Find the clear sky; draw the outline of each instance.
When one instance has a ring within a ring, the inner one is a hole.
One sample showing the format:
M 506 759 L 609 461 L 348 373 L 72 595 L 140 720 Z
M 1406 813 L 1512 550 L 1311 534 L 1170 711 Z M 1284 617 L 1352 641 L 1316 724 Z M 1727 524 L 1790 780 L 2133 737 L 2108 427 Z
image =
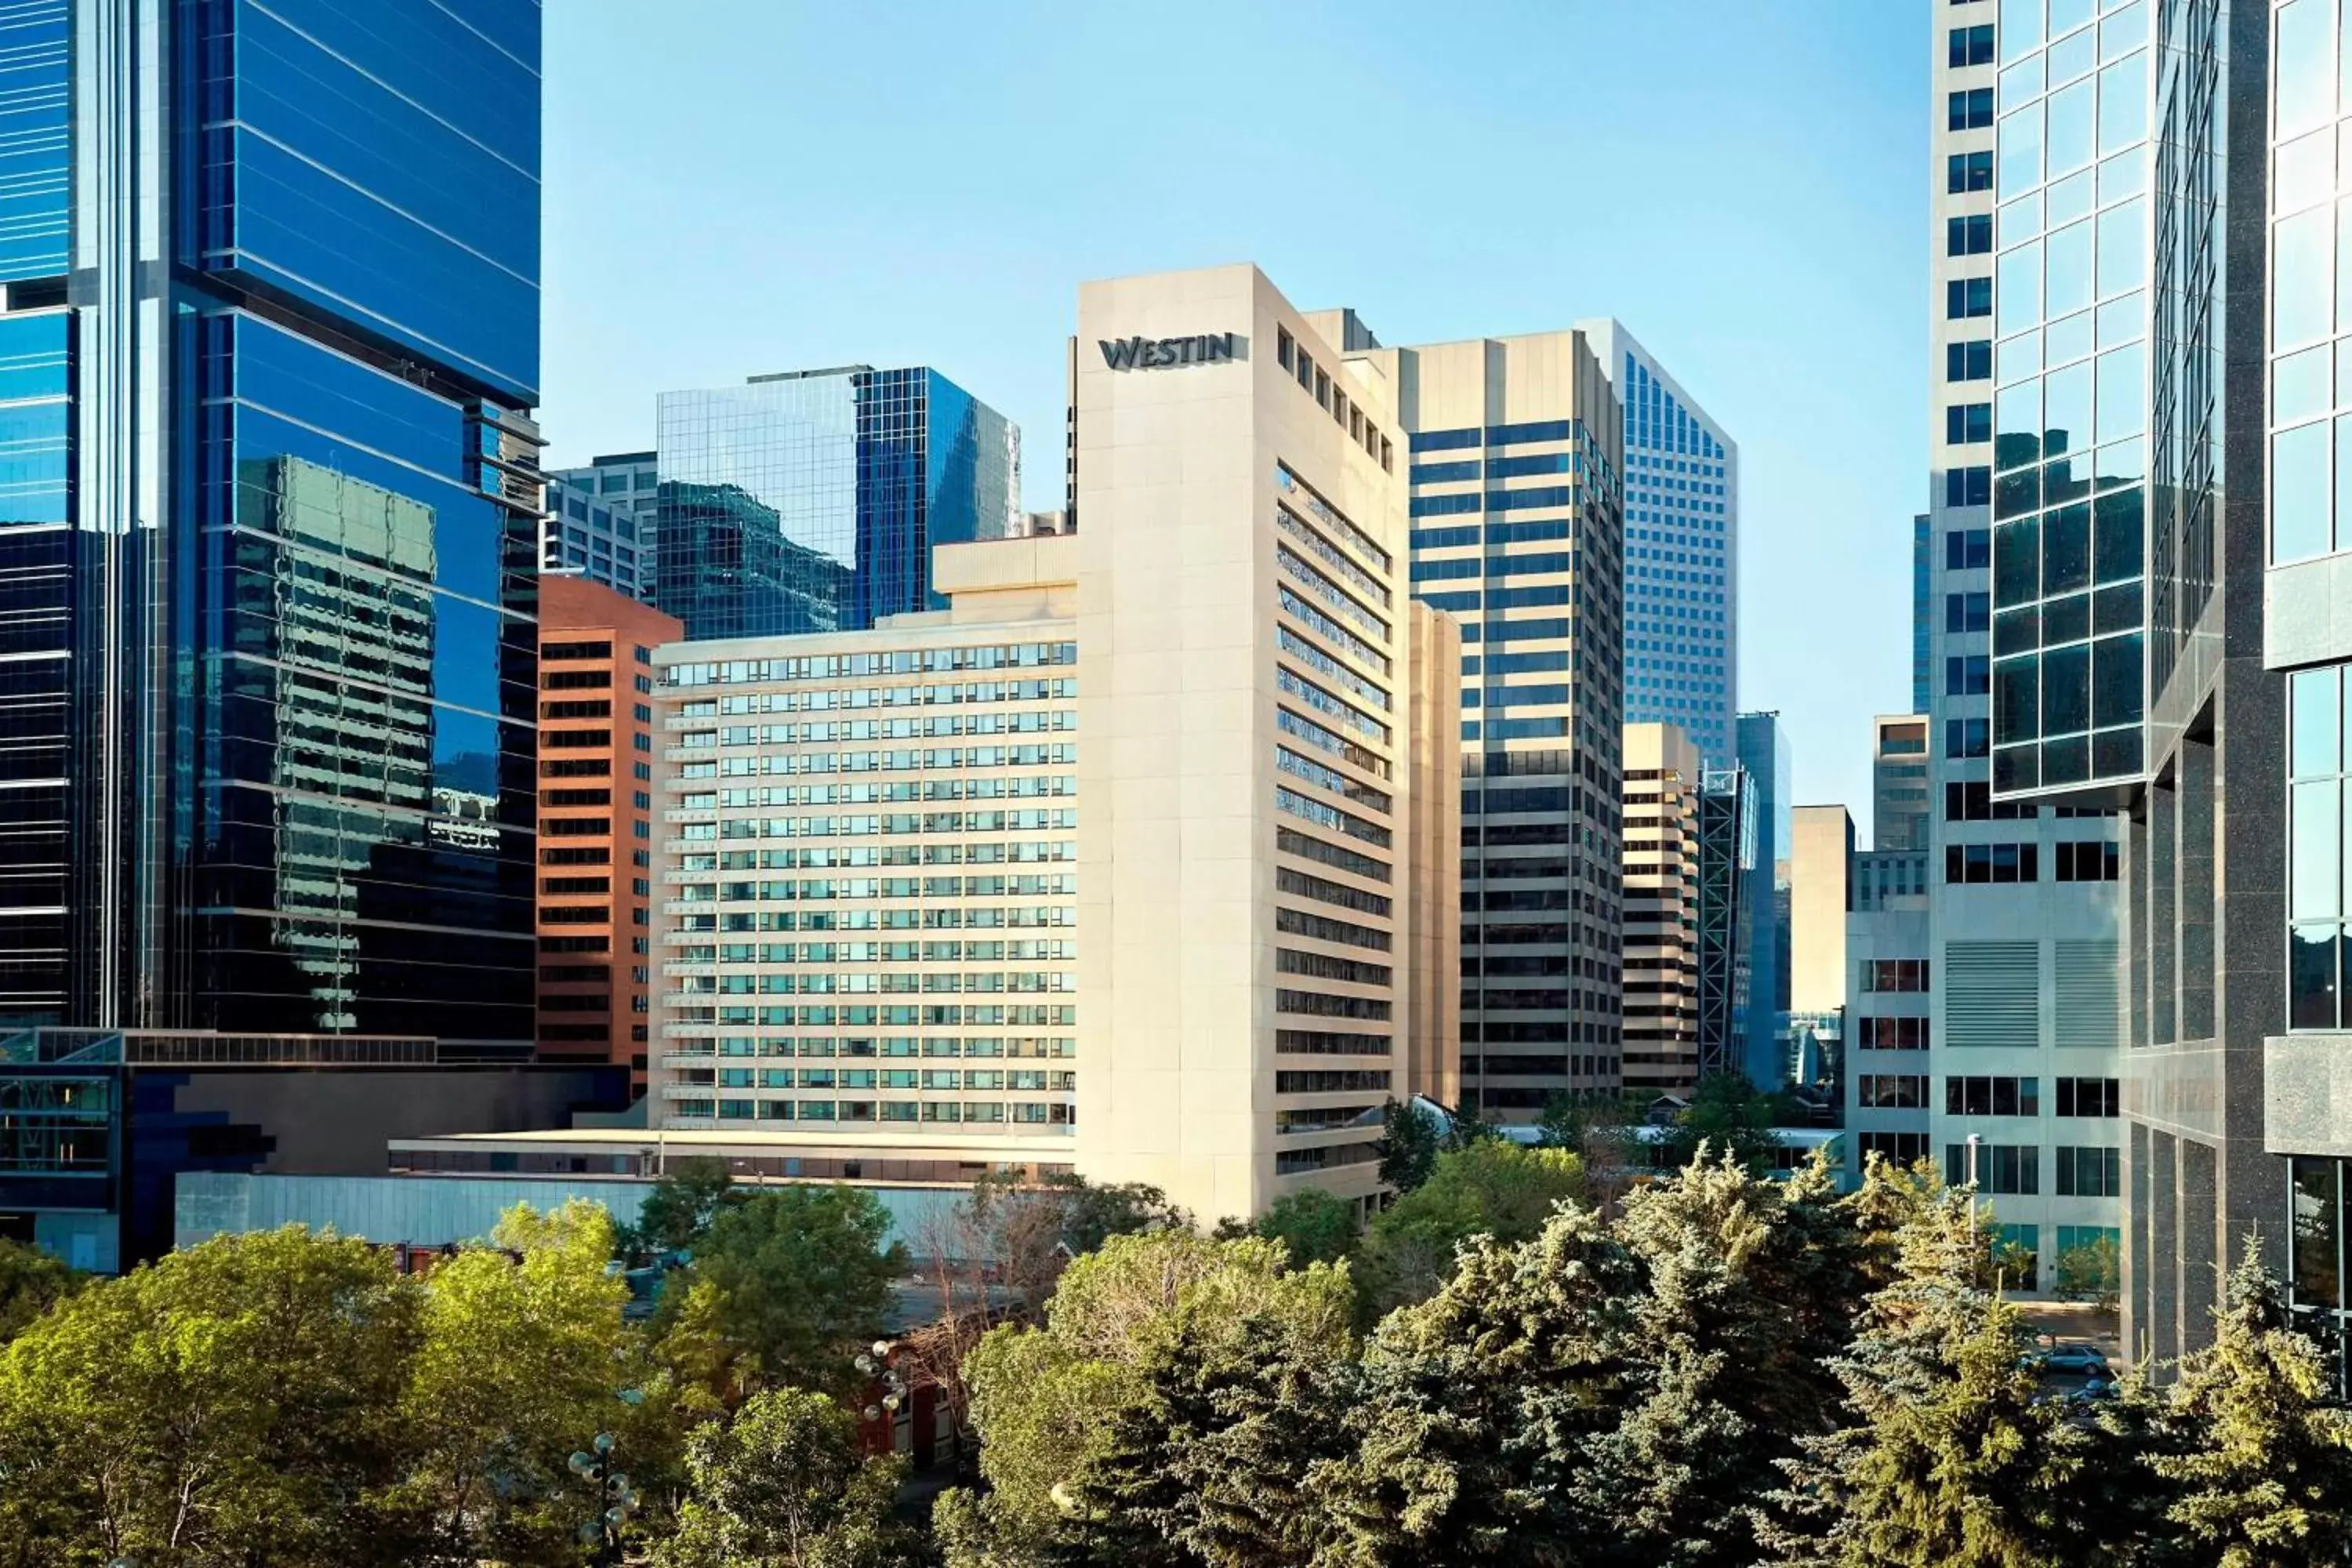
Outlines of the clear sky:
M 544 418 L 553 463 L 652 446 L 655 393 L 839 363 L 931 364 L 1022 425 L 1029 505 L 1059 505 L 1065 343 L 1080 280 L 1252 259 L 1302 309 L 1349 304 L 1391 343 L 1538 331 L 1616 315 L 1735 437 L 1743 457 L 1740 706 L 1779 710 L 1792 738 L 1798 800 L 1844 802 L 1867 833 L 1870 715 L 1908 706 L 1909 521 L 1926 500 L 1927 5 L 1924 0 L 1553 0 L 1517 5 L 1258 0 L 810 3 L 773 0 L 551 0 L 546 7 Z

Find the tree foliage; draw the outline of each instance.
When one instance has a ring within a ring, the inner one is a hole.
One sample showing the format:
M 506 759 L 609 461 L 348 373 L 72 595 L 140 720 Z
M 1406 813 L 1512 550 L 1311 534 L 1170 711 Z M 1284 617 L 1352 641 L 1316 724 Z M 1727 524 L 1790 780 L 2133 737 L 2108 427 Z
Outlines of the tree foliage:
M 2164 1446 L 2148 1462 L 2173 1492 L 2163 1521 L 2179 1540 L 2181 1561 L 2205 1568 L 2273 1568 L 2352 1560 L 2352 1415 L 2328 1403 L 2328 1375 L 2314 1343 L 2289 1328 L 2282 1287 L 2261 1262 L 2258 1244 L 2250 1237 L 2244 1258 L 2231 1277 L 2210 1345 L 2185 1360 L 2158 1420 Z
M 1383 1129 L 1380 1145 L 1379 1177 L 1383 1184 L 1400 1194 L 1410 1194 L 1424 1183 L 1433 1172 L 1441 1141 L 1438 1126 L 1411 1100 L 1400 1101 L 1391 1099 L 1383 1107 Z
M 5 1346 L 47 1310 L 84 1283 L 85 1278 L 51 1255 L 33 1247 L 0 1238 L 0 1346 Z
M 1356 1204 L 1310 1186 L 1277 1198 L 1249 1227 L 1254 1234 L 1285 1245 L 1292 1266 L 1299 1268 L 1314 1263 L 1337 1263 L 1350 1255 L 1357 1246 L 1359 1232 Z
M 920 1544 L 915 1531 L 891 1514 L 895 1495 L 907 1469 L 902 1458 L 868 1458 L 858 1450 L 855 1418 L 824 1396 L 791 1387 L 754 1394 L 730 1421 L 711 1420 L 692 1434 L 686 1449 L 688 1498 L 680 1510 L 676 1533 L 659 1544 L 651 1557 L 656 1568 L 891 1568 L 917 1561 Z
M 665 1291 L 659 1321 L 668 1335 L 664 1352 L 673 1365 L 728 1403 L 754 1389 L 788 1385 L 845 1393 L 858 1376 L 851 1365 L 856 1346 L 879 1335 L 892 1285 L 908 1268 L 905 1247 L 889 1241 L 890 1215 L 872 1193 L 842 1185 L 793 1184 L 772 1189 L 719 1211 L 703 1240 L 683 1286 Z
M 746 1198 L 722 1159 L 708 1156 L 693 1156 L 672 1161 L 646 1195 L 635 1223 L 621 1227 L 615 1239 L 622 1255 L 639 1263 L 667 1254 L 690 1250 L 700 1244 L 723 1208 Z
M 1444 1150 L 1435 1156 L 1429 1177 L 1372 1219 L 1361 1247 L 1361 1264 L 1367 1299 L 1381 1309 L 1428 1299 L 1451 1274 L 1461 1245 L 1483 1234 L 1508 1246 L 1534 1237 L 1560 1200 L 1582 1195 L 1582 1166 L 1576 1155 L 1560 1149 L 1531 1149 L 1497 1138 L 1482 1138 L 1463 1148 Z
M 1702 1146 L 1717 1158 L 1727 1155 L 1759 1175 L 1770 1173 L 1781 1144 L 1773 1129 L 1786 1110 L 1780 1098 L 1758 1089 L 1738 1073 L 1717 1073 L 1700 1080 L 1687 1109 L 1681 1112 L 1654 1152 L 1660 1165 L 1680 1170 L 1697 1158 Z

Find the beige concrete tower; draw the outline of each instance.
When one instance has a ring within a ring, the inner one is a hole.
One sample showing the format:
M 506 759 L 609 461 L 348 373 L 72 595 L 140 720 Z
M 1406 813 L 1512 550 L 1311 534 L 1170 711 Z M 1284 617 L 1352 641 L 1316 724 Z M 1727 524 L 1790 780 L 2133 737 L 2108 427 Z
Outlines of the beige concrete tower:
M 1415 836 L 1412 831 L 1405 458 L 1391 388 L 1375 365 L 1327 339 L 1251 265 L 1086 284 L 1080 291 L 1076 402 L 1079 649 L 1080 1163 L 1091 1175 L 1157 1183 L 1202 1217 L 1250 1213 L 1302 1183 L 1352 1194 L 1374 1191 L 1381 1104 L 1406 1089 Z
M 1689 1092 L 1697 1082 L 1699 868 L 1698 810 L 1702 762 L 1696 747 L 1678 726 L 1646 723 L 1625 725 L 1622 841 L 1624 932 L 1623 1028 L 1623 1084 L 1629 1090 Z

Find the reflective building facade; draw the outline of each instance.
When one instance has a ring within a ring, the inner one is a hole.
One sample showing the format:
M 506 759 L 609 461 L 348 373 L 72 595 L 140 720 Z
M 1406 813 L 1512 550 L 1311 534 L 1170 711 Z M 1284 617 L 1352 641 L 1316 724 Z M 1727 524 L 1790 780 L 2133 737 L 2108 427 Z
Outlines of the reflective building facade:
M 934 370 L 848 367 L 752 377 L 743 386 L 663 393 L 658 400 L 656 605 L 684 622 L 692 639 L 867 628 L 879 616 L 946 607 L 929 580 L 934 544 L 1009 537 L 1020 531 L 1020 462 L 1018 428 Z
M 1373 351 L 1392 384 L 1409 437 L 1413 596 L 1462 620 L 1464 1102 L 1501 1120 L 1534 1121 L 1553 1094 L 1616 1089 L 1623 1073 L 1622 789 L 1625 564 L 1622 412 L 1591 339 L 1577 330 Z
M 2147 763 L 2147 539 L 2150 493 L 2151 163 L 2152 5 L 2017 4 L 2002 7 L 1997 85 L 1947 100 L 1946 121 L 1969 115 L 1989 90 L 1995 101 L 1991 405 L 1955 400 L 1945 405 L 1946 439 L 1989 448 L 1993 474 L 1993 786 L 2000 794 L 2137 778 Z M 1974 370 L 1984 345 L 1974 340 L 1947 344 Z M 2210 453 L 2196 458 L 2210 477 Z
M 15 6 L 0 21 L 0 64 L 14 89 L 0 104 L 0 362 L 7 459 L 0 470 L 0 1021 L 269 1033 L 395 1033 L 520 1044 L 530 1037 L 533 628 L 540 481 L 537 457 L 540 14 L 535 3 L 452 10 L 419 0 L 373 5 L 61 0 Z
M 1628 723 L 1673 723 L 1690 738 L 1709 765 L 1726 765 L 1735 757 L 1738 681 L 1738 458 L 1737 446 L 1619 321 L 1601 319 L 1579 323 L 1612 381 L 1622 407 L 1625 467 L 1625 700 Z
M 1738 760 L 1753 790 L 1755 852 L 1744 869 L 1745 889 L 1740 915 L 1748 926 L 1743 945 L 1747 966 L 1747 989 L 1737 1000 L 1735 1026 L 1743 1057 L 1738 1064 L 1757 1086 L 1772 1090 L 1781 1083 L 1786 1033 L 1791 1004 L 1791 890 L 1794 827 L 1790 745 L 1776 712 L 1751 712 L 1738 716 Z

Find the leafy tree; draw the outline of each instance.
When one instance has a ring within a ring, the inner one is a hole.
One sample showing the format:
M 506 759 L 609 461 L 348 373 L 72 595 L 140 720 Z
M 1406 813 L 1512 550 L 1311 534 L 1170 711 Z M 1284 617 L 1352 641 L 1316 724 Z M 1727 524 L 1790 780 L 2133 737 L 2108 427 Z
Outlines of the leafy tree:
M 1285 1245 L 1293 1268 L 1341 1261 L 1354 1250 L 1358 1238 L 1357 1205 L 1317 1188 L 1307 1187 L 1277 1198 L 1249 1227 L 1255 1234 Z
M 687 1289 L 666 1291 L 659 1321 L 669 1335 L 664 1354 L 687 1375 L 698 1375 L 724 1399 L 752 1388 L 784 1384 L 845 1393 L 856 1378 L 851 1363 L 856 1345 L 879 1334 L 893 1283 L 908 1267 L 904 1247 L 889 1242 L 890 1215 L 871 1193 L 843 1185 L 792 1184 L 772 1189 L 719 1212 L 688 1270 Z
M 1171 1418 L 1175 1410 L 1214 1411 L 1215 1394 L 1185 1384 L 1194 1375 L 1247 1379 L 1234 1369 L 1255 1354 L 1345 1359 L 1352 1302 L 1345 1267 L 1291 1269 L 1284 1246 L 1260 1237 L 1219 1242 L 1183 1229 L 1116 1237 L 1065 1273 L 1041 1328 L 999 1327 L 983 1339 L 967 1367 L 988 1495 L 944 1494 L 937 1517 L 951 1563 L 997 1564 L 1062 1560 L 1066 1554 L 1114 1554 L 1145 1563 L 1172 1561 L 1152 1537 L 1192 1523 L 1207 1499 L 1234 1496 L 1210 1486 L 1197 1498 L 1174 1479 L 1173 1464 L 1196 1430 Z M 1226 1473 L 1204 1458 L 1202 1476 Z
M 1391 1100 L 1384 1105 L 1379 1174 L 1381 1182 L 1401 1194 L 1412 1193 L 1430 1177 L 1440 1148 L 1436 1125 L 1412 1102 Z
M 2352 1414 L 2330 1406 L 2329 1374 L 2316 1346 L 2291 1327 L 2279 1281 L 2261 1263 L 2258 1240 L 2249 1237 L 2244 1259 L 2231 1274 L 2210 1345 L 2185 1359 L 2158 1421 L 2169 1442 L 2149 1463 L 2174 1496 L 2164 1516 L 2182 1562 L 2201 1568 L 2283 1568 L 2352 1559 Z
M 1670 1168 L 1684 1168 L 1697 1157 L 1702 1145 L 1717 1155 L 1727 1153 L 1738 1163 L 1760 1175 L 1771 1172 L 1781 1142 L 1773 1129 L 1782 1111 L 1781 1099 L 1757 1089 L 1743 1075 L 1719 1072 L 1700 1080 L 1689 1104 L 1654 1151 L 1660 1163 Z
M 2104 1310 L 2114 1310 L 2118 1304 L 2121 1286 L 2119 1248 L 2115 1238 L 2103 1231 L 2091 1241 L 2061 1251 L 2056 1258 L 2057 1293 L 2068 1300 L 2091 1301 Z
M 1763 1531 L 1785 1563 L 1856 1568 L 2034 1568 L 2052 1563 L 2096 1564 L 2125 1544 L 2094 1504 L 2105 1479 L 2129 1468 L 2127 1458 L 2097 1424 L 2074 1420 L 2066 1405 L 2041 1399 L 2038 1376 L 2022 1361 L 2030 1341 L 2018 1309 L 1977 1283 L 1985 1256 L 1981 1216 L 1968 1193 L 1943 1192 L 1904 1228 L 1896 1242 L 1896 1279 L 1871 1298 L 1851 1349 L 1830 1363 L 1844 1389 L 1844 1423 L 1832 1434 L 1798 1438 L 1801 1456 L 1784 1466 L 1792 1483 L 1769 1499 L 1780 1514 Z
M 858 1451 L 856 1418 L 822 1394 L 782 1387 L 752 1395 L 730 1421 L 702 1425 L 688 1440 L 685 1460 L 690 1495 L 681 1510 L 677 1532 L 651 1554 L 656 1568 L 894 1568 L 919 1559 L 917 1532 L 892 1516 L 893 1499 L 907 1469 L 903 1458 L 867 1458 Z
M 151 1565 L 261 1563 L 303 1568 L 408 1562 L 405 1521 L 383 1501 L 403 1467 L 402 1385 L 419 1337 L 419 1290 L 365 1244 L 289 1228 L 213 1240 L 66 1297 L 0 1353 L 0 1563 L 100 1563 L 123 1556 Z
M 1061 1217 L 1061 1241 L 1071 1256 L 1097 1251 L 1110 1237 L 1144 1233 L 1169 1228 L 1192 1228 L 1192 1218 L 1185 1210 L 1168 1202 L 1164 1190 L 1144 1183 L 1095 1184 L 1072 1172 L 1045 1178 L 1044 1191 L 1058 1200 Z
M 415 1561 L 469 1565 L 484 1558 L 516 1564 L 568 1561 L 579 1529 L 597 1507 L 568 1476 L 566 1458 L 621 1416 L 620 1393 L 639 1372 L 621 1315 L 627 1287 L 610 1268 L 614 1227 L 604 1207 L 577 1198 L 545 1215 L 518 1205 L 494 1232 L 495 1249 L 467 1249 L 432 1272 L 422 1314 L 423 1338 L 400 1408 L 415 1453 L 399 1498 L 424 1515 L 431 1536 Z
M 1582 1194 L 1582 1162 L 1566 1150 L 1528 1148 L 1494 1137 L 1437 1154 L 1429 1178 L 1373 1218 L 1363 1243 L 1361 1258 L 1367 1299 L 1382 1307 L 1423 1300 L 1433 1294 L 1451 1273 L 1459 1247 L 1474 1236 L 1487 1235 L 1508 1246 L 1537 1235 L 1559 1200 Z
M 618 1239 L 623 1255 L 642 1261 L 667 1253 L 688 1250 L 699 1244 L 724 1206 L 744 1200 L 725 1161 L 711 1156 L 695 1156 L 671 1162 L 647 1194 L 635 1224 L 621 1228 Z
M 38 1317 L 81 1285 L 85 1278 L 51 1255 L 38 1248 L 0 1238 L 0 1347 L 16 1338 Z

